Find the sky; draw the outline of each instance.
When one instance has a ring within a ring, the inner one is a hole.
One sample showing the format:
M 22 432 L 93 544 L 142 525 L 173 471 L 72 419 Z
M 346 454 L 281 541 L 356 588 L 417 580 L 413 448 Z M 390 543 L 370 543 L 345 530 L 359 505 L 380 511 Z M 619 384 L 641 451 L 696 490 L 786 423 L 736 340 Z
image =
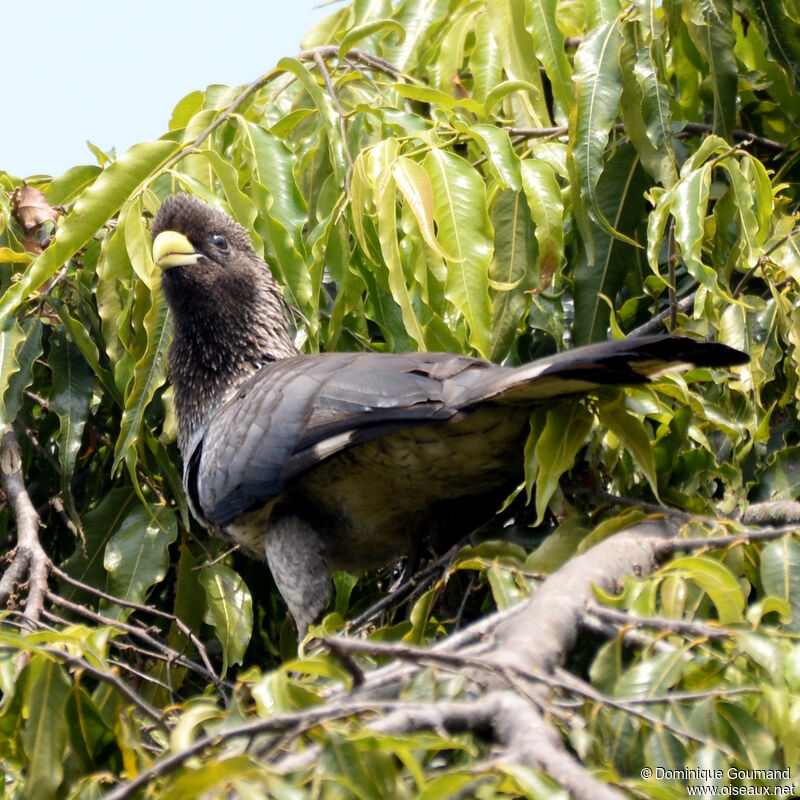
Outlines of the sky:
M 280 58 L 298 53 L 302 37 L 313 25 L 338 9 L 339 4 L 316 8 L 323 0 L 196 0 L 192 3 L 148 0 L 120 4 L 103 0 L 48 0 L 34 5 L 13 0 L 0 0 L 3 23 L 2 65 L 5 78 L 0 89 L 4 113 L 0 128 L 0 169 L 22 178 L 37 174 L 59 175 L 74 165 L 97 162 L 85 143 L 87 139 L 106 152 L 114 146 L 118 155 L 137 142 L 158 138 L 166 131 L 173 107 L 186 95 L 211 84 L 244 85 L 270 70 Z

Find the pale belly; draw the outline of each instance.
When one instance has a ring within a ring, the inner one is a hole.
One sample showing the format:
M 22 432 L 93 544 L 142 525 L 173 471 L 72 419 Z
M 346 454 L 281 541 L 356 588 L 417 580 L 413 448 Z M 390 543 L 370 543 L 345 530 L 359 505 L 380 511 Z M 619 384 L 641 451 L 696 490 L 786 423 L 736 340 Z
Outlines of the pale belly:
M 325 461 L 293 484 L 289 490 L 260 509 L 240 515 L 235 522 L 227 526 L 224 532 L 252 556 L 264 559 L 266 538 L 271 514 L 285 512 L 308 517 L 325 542 L 331 568 L 357 570 L 379 567 L 411 551 L 426 537 L 441 538 L 468 533 L 492 515 L 503 498 L 497 494 L 510 489 L 523 475 L 523 447 L 528 428 L 529 411 L 509 407 L 484 407 L 467 419 L 454 423 L 434 423 L 406 430 L 358 445 Z
M 311 504 L 327 521 L 326 539 L 333 568 L 362 569 L 376 567 L 412 550 L 415 544 L 428 535 L 462 526 L 464 534 L 486 520 L 497 508 L 497 491 L 521 479 L 523 472 L 523 447 L 527 431 L 528 411 L 506 407 L 483 409 L 459 423 L 437 423 L 410 429 L 368 442 L 335 456 L 299 480 L 290 495 L 298 502 Z

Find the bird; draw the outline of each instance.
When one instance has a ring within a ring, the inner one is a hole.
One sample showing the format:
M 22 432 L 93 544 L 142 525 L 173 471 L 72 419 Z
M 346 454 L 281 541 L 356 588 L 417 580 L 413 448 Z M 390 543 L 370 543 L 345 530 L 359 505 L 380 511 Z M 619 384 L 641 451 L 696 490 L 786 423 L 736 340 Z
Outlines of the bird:
M 493 517 L 504 500 L 524 478 L 523 452 L 532 408 L 556 397 L 585 394 L 602 386 L 641 384 L 668 369 L 690 366 L 725 367 L 746 363 L 748 355 L 726 345 L 667 334 L 591 344 L 510 368 L 467 355 L 435 352 L 337 352 L 302 354 L 293 343 L 281 288 L 251 244 L 247 231 L 223 211 L 182 192 L 165 198 L 151 224 L 153 260 L 160 269 L 163 293 L 173 318 L 173 338 L 168 351 L 168 376 L 173 386 L 184 487 L 191 513 L 201 524 L 238 545 L 248 555 L 266 562 L 302 638 L 329 605 L 332 569 L 359 572 L 384 566 L 416 550 L 422 541 L 454 541 Z

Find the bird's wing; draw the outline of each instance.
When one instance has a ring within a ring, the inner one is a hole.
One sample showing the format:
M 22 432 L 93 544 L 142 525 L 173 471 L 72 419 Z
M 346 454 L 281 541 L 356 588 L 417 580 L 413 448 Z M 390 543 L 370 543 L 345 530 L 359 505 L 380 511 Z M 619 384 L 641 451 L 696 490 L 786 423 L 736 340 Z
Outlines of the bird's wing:
M 451 378 L 467 372 L 484 372 L 493 367 L 476 359 L 448 354 L 395 354 L 334 353 L 317 356 L 300 356 L 276 361 L 265 366 L 214 415 L 200 443 L 187 460 L 186 481 L 190 498 L 210 523 L 223 527 L 241 513 L 265 503 L 282 492 L 287 483 L 334 454 L 362 442 L 428 421 L 451 419 L 459 410 L 446 399 Z
M 425 422 L 450 420 L 485 402 L 532 405 L 545 398 L 591 390 L 599 386 L 645 383 L 649 376 L 688 365 L 721 366 L 742 363 L 746 356 L 726 346 L 670 336 L 660 336 L 590 345 L 510 369 L 467 357 L 438 353 L 388 354 L 341 353 L 288 358 L 264 366 L 212 419 L 199 447 L 187 462 L 187 489 L 193 502 L 211 523 L 224 527 L 242 512 L 258 507 L 280 494 L 288 483 L 331 456 L 360 443 Z

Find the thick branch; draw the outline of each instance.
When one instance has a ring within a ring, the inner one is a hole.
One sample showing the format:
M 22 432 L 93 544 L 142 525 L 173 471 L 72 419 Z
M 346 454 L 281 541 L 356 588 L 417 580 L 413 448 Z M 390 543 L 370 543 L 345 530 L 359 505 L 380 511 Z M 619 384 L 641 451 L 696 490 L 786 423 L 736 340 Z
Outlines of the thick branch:
M 575 798 L 597 798 L 601 800 L 620 800 L 626 796 L 615 788 L 594 778 L 566 749 L 558 732 L 544 720 L 535 705 L 526 701 L 512 690 L 493 692 L 476 701 L 462 702 L 451 701 L 400 708 L 375 723 L 372 727 L 379 731 L 389 733 L 406 733 L 423 729 L 478 732 L 484 730 L 491 732 L 494 738 L 503 748 L 503 754 L 495 760 L 500 764 L 509 763 L 524 764 L 544 771 Z
M 742 514 L 741 521 L 749 525 L 772 525 L 776 526 L 800 523 L 800 502 L 794 501 L 769 501 L 750 505 Z
M 39 541 L 39 516 L 27 492 L 22 475 L 22 456 L 20 447 L 12 426 L 8 424 L 2 437 L 1 456 L 2 485 L 17 523 L 17 548 L 13 559 L 0 581 L 0 604 L 6 604 L 17 586 L 27 577 L 29 583 L 24 615 L 32 628 L 41 616 L 51 562 Z
M 664 554 L 664 542 L 677 534 L 677 526 L 666 520 L 648 520 L 610 537 L 583 554 L 573 558 L 546 580 L 519 613 L 498 629 L 495 635 L 498 641 L 495 656 L 498 663 L 534 671 L 549 671 L 561 663 L 577 637 L 587 605 L 594 597 L 594 585 L 610 593 L 616 592 L 627 574 L 647 575 L 657 567 Z

